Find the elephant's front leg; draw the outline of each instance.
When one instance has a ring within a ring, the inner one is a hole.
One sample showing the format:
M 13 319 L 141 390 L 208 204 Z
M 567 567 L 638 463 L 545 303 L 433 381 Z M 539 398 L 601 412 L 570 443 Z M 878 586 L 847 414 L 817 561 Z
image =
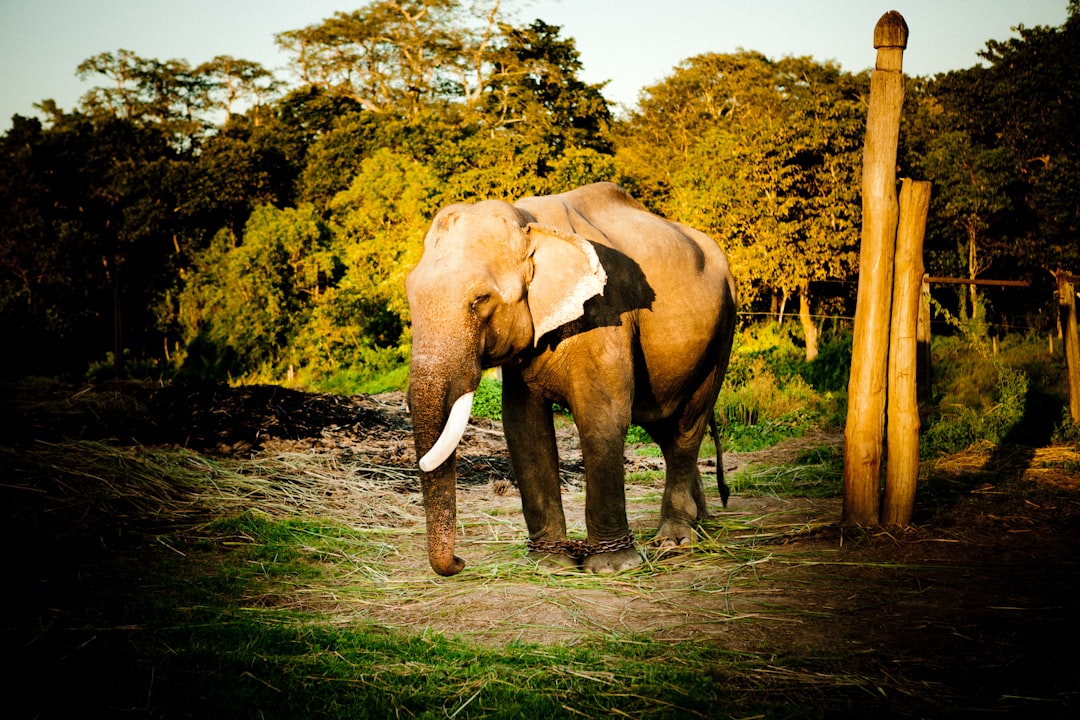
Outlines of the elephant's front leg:
M 598 573 L 611 573 L 635 567 L 642 563 L 641 553 L 636 549 L 629 528 L 626 513 L 624 470 L 624 452 L 625 436 L 629 421 L 629 407 L 624 412 L 612 409 L 599 410 L 594 406 L 575 416 L 579 431 L 586 476 L 586 522 L 589 545 L 611 544 L 614 549 L 588 555 L 583 561 L 583 569 Z
M 557 449 L 551 404 L 531 392 L 516 372 L 504 369 L 503 390 L 503 424 L 512 466 L 522 501 L 523 512 L 531 541 L 541 543 L 557 543 L 566 540 L 566 525 L 559 482 Z M 562 552 L 537 550 L 529 553 L 530 559 L 545 565 L 559 565 L 576 566 L 578 562 Z

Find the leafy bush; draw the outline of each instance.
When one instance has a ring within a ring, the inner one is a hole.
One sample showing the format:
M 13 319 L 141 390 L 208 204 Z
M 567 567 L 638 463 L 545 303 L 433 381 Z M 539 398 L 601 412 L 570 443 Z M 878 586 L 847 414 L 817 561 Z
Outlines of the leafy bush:
M 162 381 L 171 379 L 175 374 L 175 368 L 166 362 L 150 358 L 132 358 L 130 351 L 125 349 L 123 369 L 127 378 L 134 379 Z M 113 352 L 107 352 L 104 359 L 90 363 L 84 377 L 87 382 L 94 383 L 104 382 L 115 378 L 115 367 L 114 356 Z
M 354 368 L 343 369 L 321 379 L 307 384 L 310 388 L 325 392 L 343 394 L 376 394 L 406 389 L 409 381 L 409 369 L 407 365 L 401 364 L 385 369 L 361 366 Z
M 645 444 L 653 442 L 651 436 L 641 427 L 637 425 L 631 425 L 626 436 L 626 442 L 632 444 Z
M 931 352 L 934 366 L 935 402 L 925 421 L 921 452 L 923 457 L 960 452 L 981 439 L 998 445 L 1025 419 L 1030 383 L 1027 373 L 1010 363 L 1001 355 L 989 353 L 982 343 L 973 343 L 963 337 L 943 337 L 934 339 Z
M 473 417 L 482 417 L 501 421 L 502 401 L 502 383 L 494 377 L 484 376 L 474 394 L 472 413 Z
M 1055 427 L 1052 438 L 1056 442 L 1080 446 L 1080 420 L 1073 420 L 1068 405 L 1063 405 L 1060 421 Z
M 843 393 L 850 364 L 850 341 L 848 335 L 836 334 L 823 340 L 819 357 L 814 362 L 806 363 L 804 351 L 796 344 L 790 329 L 770 323 L 746 328 L 737 339 L 726 379 L 717 401 L 718 418 L 723 426 L 726 446 L 734 450 L 751 450 L 769 446 L 783 439 L 800 436 L 809 429 L 841 423 L 844 410 Z

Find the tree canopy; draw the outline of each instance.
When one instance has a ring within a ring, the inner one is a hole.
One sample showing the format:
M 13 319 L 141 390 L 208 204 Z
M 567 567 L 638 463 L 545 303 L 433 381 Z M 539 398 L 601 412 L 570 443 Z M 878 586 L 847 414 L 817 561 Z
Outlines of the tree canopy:
M 17 116 L 0 141 L 0 323 L 7 336 L 20 338 L 20 352 L 4 356 L 8 372 L 82 373 L 110 357 L 116 372 L 144 365 L 199 377 L 322 383 L 391 373 L 409 357 L 410 333 L 402 279 L 417 257 L 429 219 L 447 202 L 557 192 L 598 180 L 617 181 L 656 212 L 707 231 L 732 257 L 746 312 L 781 312 L 796 295 L 809 352 L 821 315 L 852 308 L 857 263 L 859 182 L 868 77 L 807 56 L 771 59 L 752 51 L 687 57 L 622 117 L 615 117 L 599 85 L 585 83 L 575 41 L 541 19 L 511 23 L 500 0 L 377 0 L 276 38 L 290 56 L 291 84 L 254 62 L 222 54 L 202 63 L 144 58 L 124 49 L 93 55 L 73 70 L 98 84 L 69 112 L 43 100 L 44 120 Z M 1043 278 L 1021 303 L 994 294 L 957 296 L 959 309 L 971 317 L 1050 322 L 1049 274 L 1061 268 L 1080 273 L 1077 66 L 1080 56 L 1080 5 L 1074 0 L 1063 27 L 1019 28 L 1015 39 L 987 42 L 982 65 L 932 78 L 910 78 L 900 156 L 901 174 L 934 182 L 926 265 L 931 274 Z

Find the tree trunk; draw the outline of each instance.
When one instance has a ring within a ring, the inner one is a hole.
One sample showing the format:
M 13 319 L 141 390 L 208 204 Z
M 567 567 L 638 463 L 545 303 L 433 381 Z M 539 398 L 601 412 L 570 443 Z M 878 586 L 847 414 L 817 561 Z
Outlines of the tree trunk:
M 1074 278 L 1060 271 L 1057 276 L 1059 297 L 1059 314 L 1064 335 L 1064 339 L 1067 373 L 1069 381 L 1069 405 L 1073 424 L 1080 424 L 1080 337 L 1078 337 L 1078 326 L 1076 308 Z
M 908 34 L 906 23 L 898 12 L 891 11 L 882 16 L 874 30 L 874 44 L 877 49 L 876 68 L 872 75 L 864 153 L 862 190 L 863 212 L 858 291 L 846 427 L 843 493 L 843 522 L 861 525 L 875 525 L 879 522 L 880 484 L 884 429 L 887 360 L 894 252 L 898 213 L 896 191 L 896 161 L 900 119 L 904 96 L 902 60 Z
M 119 266 L 117 260 L 113 257 L 112 268 L 113 331 L 113 345 L 114 375 L 117 380 L 124 380 L 123 336 L 122 327 L 121 284 Z
M 924 273 L 923 246 L 931 187 L 929 182 L 915 182 L 905 178 L 902 182 L 899 206 L 899 227 L 897 232 L 891 330 L 889 346 L 889 371 L 886 480 L 882 512 L 882 524 L 905 527 L 911 523 L 919 468 L 919 421 L 917 389 L 918 343 L 918 322 Z
M 818 344 L 819 332 L 811 316 L 809 292 L 809 281 L 803 281 L 799 288 L 800 299 L 799 316 L 804 335 L 806 346 L 806 362 L 812 362 L 818 355 Z
M 979 271 L 977 260 L 977 255 L 976 232 L 973 228 L 968 228 L 967 232 L 968 238 L 968 275 L 970 280 L 975 280 Z M 970 313 L 969 317 L 972 323 L 972 328 L 979 328 L 981 320 L 979 316 L 979 294 L 978 289 L 975 283 L 968 284 L 968 301 L 970 305 Z
M 918 389 L 918 398 L 920 402 L 928 402 L 931 396 L 932 388 L 931 324 L 930 319 L 931 308 L 930 299 L 930 287 L 924 274 L 920 284 L 920 302 L 917 335 L 918 357 L 917 379 Z

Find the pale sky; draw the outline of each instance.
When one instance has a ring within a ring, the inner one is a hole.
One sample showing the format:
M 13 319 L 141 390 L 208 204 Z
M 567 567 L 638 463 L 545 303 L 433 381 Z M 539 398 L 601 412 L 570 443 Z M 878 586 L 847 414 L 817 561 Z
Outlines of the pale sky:
M 1006 40 L 1016 25 L 1061 27 L 1067 16 L 1068 0 L 503 0 L 503 6 L 515 9 L 517 24 L 526 24 L 536 17 L 563 28 L 562 36 L 575 38 L 584 68 L 581 78 L 590 83 L 609 81 L 604 93 L 609 100 L 632 107 L 641 89 L 661 81 L 681 61 L 699 53 L 756 50 L 775 60 L 787 55 L 809 55 L 818 60 L 833 60 L 854 73 L 874 64 L 873 27 L 882 14 L 893 9 L 903 14 L 911 31 L 903 69 L 910 75 L 932 76 L 940 72 L 971 67 L 979 62 L 977 54 L 989 39 Z M 77 80 L 74 70 L 81 61 L 100 52 L 124 49 L 162 61 L 179 57 L 195 65 L 222 54 L 257 61 L 271 69 L 284 69 L 288 58 L 274 44 L 274 34 L 315 24 L 337 11 L 351 11 L 365 3 L 351 0 L 0 0 L 0 133 L 9 129 L 12 114 L 35 115 L 34 103 L 52 97 L 64 111 L 73 109 L 82 95 L 97 83 Z

